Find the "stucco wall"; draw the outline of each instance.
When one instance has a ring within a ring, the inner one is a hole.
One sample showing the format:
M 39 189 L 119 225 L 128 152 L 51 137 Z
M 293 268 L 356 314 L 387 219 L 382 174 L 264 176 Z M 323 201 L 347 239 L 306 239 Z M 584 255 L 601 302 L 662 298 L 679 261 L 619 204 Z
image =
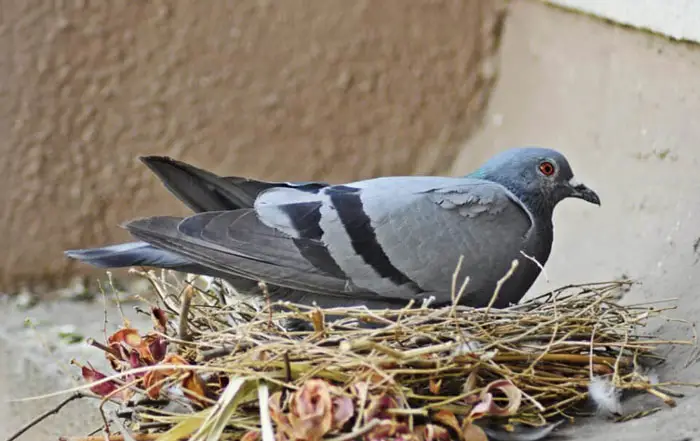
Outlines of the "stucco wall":
M 135 2 L 115 0 L 106 2 L 29 0 L 0 3 L 1 93 L 0 186 L 0 232 L 0 289 L 11 290 L 18 284 L 67 276 L 77 269 L 61 253 L 67 248 L 97 245 L 127 238 L 117 225 L 133 216 L 185 212 L 136 159 L 138 154 L 167 154 L 225 174 L 243 174 L 265 179 L 322 179 L 337 181 L 377 175 L 439 172 L 447 167 L 480 118 L 497 72 L 497 46 L 505 15 L 504 2 L 446 0 L 418 1 L 389 0 L 380 2 L 332 0 L 275 2 L 252 0 L 209 2 L 164 1 Z

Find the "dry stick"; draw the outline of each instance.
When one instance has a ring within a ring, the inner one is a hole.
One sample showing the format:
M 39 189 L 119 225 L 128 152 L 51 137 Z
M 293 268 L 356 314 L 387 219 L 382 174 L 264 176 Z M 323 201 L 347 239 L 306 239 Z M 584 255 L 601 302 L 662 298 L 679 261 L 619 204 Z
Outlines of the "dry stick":
M 516 259 L 514 259 L 511 264 L 509 271 L 498 281 L 495 289 L 491 299 L 488 305 L 484 314 L 484 317 L 488 317 L 490 311 L 498 296 L 503 284 L 512 276 L 515 270 L 519 266 L 519 261 Z
M 192 300 L 194 296 L 194 291 L 191 285 L 188 284 L 183 291 L 182 298 L 179 321 L 178 330 L 178 335 L 181 340 L 188 342 L 192 340 L 192 336 L 189 330 L 189 319 L 188 321 L 189 312 Z
M 81 393 L 75 393 L 62 401 L 57 405 L 53 408 L 41 415 L 37 417 L 12 435 L 6 441 L 13 441 L 17 439 L 30 429 L 38 424 L 50 416 L 56 414 L 66 405 L 72 401 L 86 396 Z
M 527 254 L 523 251 L 521 249 L 520 254 L 521 254 L 526 258 L 531 261 L 537 266 L 538 266 L 544 276 L 546 282 L 549 283 L 550 281 L 547 273 L 543 265 L 535 258 Z
M 336 437 L 330 439 L 327 441 L 348 441 L 353 440 L 367 433 L 373 429 L 377 426 L 381 424 L 382 420 L 374 419 L 364 426 L 360 427 L 358 430 Z
M 124 435 L 118 434 L 120 435 L 98 435 L 82 437 L 60 437 L 58 441 L 129 441 Z M 164 434 L 160 433 L 143 433 L 141 434 L 134 434 L 130 437 L 136 441 L 152 441 L 156 440 Z
M 128 324 L 129 322 L 124 313 L 119 295 L 119 291 L 117 289 L 114 284 L 113 276 L 111 271 L 107 271 L 108 280 L 114 296 L 122 321 L 124 324 Z

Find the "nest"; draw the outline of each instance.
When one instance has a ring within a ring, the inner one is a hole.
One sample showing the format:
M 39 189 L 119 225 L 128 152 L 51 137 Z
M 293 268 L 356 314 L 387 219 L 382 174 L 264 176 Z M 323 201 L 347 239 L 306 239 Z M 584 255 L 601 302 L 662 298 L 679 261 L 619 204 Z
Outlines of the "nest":
M 226 284 L 208 283 L 199 288 L 192 277 L 176 283 L 169 273 L 140 273 L 151 281 L 160 299 L 150 307 L 155 329 L 146 333 L 125 325 L 104 343 L 91 343 L 104 351 L 115 372 L 106 374 L 84 365 L 81 370 L 93 394 L 120 404 L 121 430 L 140 440 L 214 439 L 273 440 L 452 440 L 506 439 L 540 439 L 559 425 L 592 414 L 590 395 L 599 391 L 598 405 L 620 420 L 633 416 L 618 414 L 618 396 L 627 392 L 650 394 L 666 405 L 675 406 L 672 383 L 659 383 L 645 373 L 648 367 L 663 360 L 657 355 L 660 346 L 691 342 L 663 341 L 642 333 L 650 318 L 662 318 L 668 308 L 657 304 L 620 306 L 616 301 L 631 282 L 621 281 L 564 287 L 507 309 L 452 307 L 435 309 L 420 305 L 397 310 L 368 310 L 364 308 L 319 309 L 286 303 L 252 302 L 244 299 L 233 305 Z

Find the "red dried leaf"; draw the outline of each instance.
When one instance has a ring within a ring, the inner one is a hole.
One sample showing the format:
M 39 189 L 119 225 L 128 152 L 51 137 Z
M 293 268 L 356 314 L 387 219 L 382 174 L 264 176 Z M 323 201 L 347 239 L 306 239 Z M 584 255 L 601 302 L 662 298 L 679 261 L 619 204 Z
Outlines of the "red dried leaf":
M 167 313 L 163 310 L 155 306 L 151 308 L 151 316 L 154 323 L 155 329 L 162 333 L 165 333 L 167 329 L 167 324 L 168 322 Z
M 111 380 L 100 384 L 94 385 L 89 388 L 93 393 L 103 397 L 109 396 L 111 398 L 127 401 L 133 394 L 130 390 L 124 389 L 116 392 L 120 386 L 115 382 Z M 107 376 L 91 367 L 81 366 L 81 372 L 84 379 L 89 383 L 95 382 L 107 378 Z
M 409 426 L 405 423 L 390 419 L 383 419 L 381 423 L 364 436 L 365 441 L 375 441 L 394 440 L 398 438 L 410 438 Z
M 148 348 L 152 358 L 153 362 L 157 363 L 164 359 L 167 352 L 168 341 L 164 338 L 160 336 L 153 336 L 154 338 L 150 339 L 148 343 Z
M 109 381 L 97 385 L 91 386 L 90 390 L 94 393 L 101 396 L 106 396 L 112 393 L 118 389 L 118 385 L 114 381 Z M 106 375 L 96 370 L 86 366 L 82 366 L 82 375 L 85 380 L 89 383 L 95 382 L 103 379 L 108 377 Z

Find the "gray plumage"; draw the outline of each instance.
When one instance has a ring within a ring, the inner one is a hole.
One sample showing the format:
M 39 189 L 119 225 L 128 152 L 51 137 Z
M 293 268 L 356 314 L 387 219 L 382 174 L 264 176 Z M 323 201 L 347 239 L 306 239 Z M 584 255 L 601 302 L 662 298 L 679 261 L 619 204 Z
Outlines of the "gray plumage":
M 66 255 L 100 267 L 148 266 L 223 277 L 239 289 L 252 290 L 259 279 L 274 287 L 273 298 L 325 306 L 362 304 L 371 307 L 402 307 L 411 299 L 419 300 L 434 295 L 436 307 L 450 302 L 452 277 L 461 254 L 463 259 L 461 274 L 471 277 L 461 303 L 473 306 L 485 306 L 490 300 L 498 281 L 507 273 L 513 259 L 519 259 L 519 267 L 504 284 L 494 307 L 503 307 L 519 301 L 540 274 L 540 267 L 522 254 L 528 255 L 544 265 L 549 258 L 553 237 L 552 212 L 559 201 L 572 196 L 600 205 L 597 194 L 575 180 L 566 158 L 555 150 L 539 148 L 518 148 L 501 153 L 466 177 L 441 177 L 413 176 L 376 178 L 346 184 L 265 182 L 235 177 L 223 177 L 165 157 L 146 157 L 142 159 L 162 181 L 168 189 L 197 214 L 185 218 L 160 216 L 131 221 L 124 226 L 135 237 L 142 241 L 94 249 L 66 251 Z

